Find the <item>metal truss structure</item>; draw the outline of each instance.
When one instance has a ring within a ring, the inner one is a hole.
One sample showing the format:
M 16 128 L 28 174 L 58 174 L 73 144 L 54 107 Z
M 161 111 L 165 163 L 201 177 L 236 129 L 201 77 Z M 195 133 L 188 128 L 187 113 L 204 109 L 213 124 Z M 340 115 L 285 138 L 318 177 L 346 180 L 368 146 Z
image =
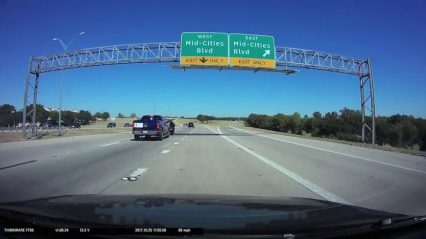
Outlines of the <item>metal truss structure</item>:
M 31 57 L 29 65 L 29 69 L 25 84 L 23 115 L 23 126 L 27 125 L 30 120 L 30 131 L 23 127 L 23 137 L 28 138 L 37 136 L 36 117 L 36 108 L 39 78 L 41 73 L 73 69 L 77 68 L 110 65 L 140 63 L 178 63 L 180 60 L 180 42 L 161 42 L 159 43 L 144 43 L 120 45 L 99 47 L 77 50 L 70 52 L 48 56 L 38 57 Z M 276 67 L 275 72 L 293 73 L 295 68 L 309 69 L 327 71 L 347 74 L 359 77 L 360 83 L 362 123 L 362 142 L 370 142 L 375 145 L 375 112 L 374 89 L 371 61 L 316 51 L 286 47 L 282 47 L 276 46 Z M 256 71 L 265 69 L 245 68 L 251 70 Z M 237 68 L 227 67 L 227 69 L 235 69 L 240 70 L 244 68 Z

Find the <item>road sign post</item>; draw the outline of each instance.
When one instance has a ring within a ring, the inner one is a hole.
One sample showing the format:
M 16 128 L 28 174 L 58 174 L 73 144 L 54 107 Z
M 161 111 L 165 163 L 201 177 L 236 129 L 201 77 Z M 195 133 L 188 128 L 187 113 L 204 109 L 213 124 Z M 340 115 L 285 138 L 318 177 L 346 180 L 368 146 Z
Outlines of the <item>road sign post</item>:
M 276 64 L 275 59 L 275 45 L 274 38 L 271 36 L 258 35 L 244 34 L 240 34 L 231 33 L 229 36 L 229 49 L 230 65 L 233 66 L 245 67 L 264 68 L 268 68 L 275 69 Z
M 186 32 L 181 34 L 181 54 L 180 61 L 181 65 L 210 66 L 228 66 L 228 34 L 224 33 Z

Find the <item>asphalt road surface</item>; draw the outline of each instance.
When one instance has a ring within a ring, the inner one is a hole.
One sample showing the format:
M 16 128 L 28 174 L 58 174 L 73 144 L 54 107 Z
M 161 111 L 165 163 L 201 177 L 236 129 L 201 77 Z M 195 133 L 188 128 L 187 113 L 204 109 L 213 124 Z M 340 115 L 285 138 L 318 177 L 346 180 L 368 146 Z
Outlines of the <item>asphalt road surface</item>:
M 426 159 L 422 157 L 315 140 L 292 137 L 256 131 L 252 129 L 197 124 L 195 128 L 176 128 L 176 134 L 161 141 L 134 141 L 131 134 L 124 133 L 71 137 L 0 144 L 0 202 L 21 200 L 42 197 L 76 194 L 155 194 L 160 193 L 175 194 L 214 194 L 286 197 L 302 197 L 328 200 L 381 210 L 412 215 L 426 215 Z

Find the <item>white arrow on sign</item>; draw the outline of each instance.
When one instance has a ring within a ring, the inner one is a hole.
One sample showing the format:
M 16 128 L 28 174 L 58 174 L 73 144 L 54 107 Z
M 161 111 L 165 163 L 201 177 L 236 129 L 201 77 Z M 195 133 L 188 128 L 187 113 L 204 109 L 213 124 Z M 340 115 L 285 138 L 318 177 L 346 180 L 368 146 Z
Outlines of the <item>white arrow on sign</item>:
M 263 57 L 268 56 L 266 55 L 270 55 L 270 50 L 265 50 L 265 54 L 264 52 Z

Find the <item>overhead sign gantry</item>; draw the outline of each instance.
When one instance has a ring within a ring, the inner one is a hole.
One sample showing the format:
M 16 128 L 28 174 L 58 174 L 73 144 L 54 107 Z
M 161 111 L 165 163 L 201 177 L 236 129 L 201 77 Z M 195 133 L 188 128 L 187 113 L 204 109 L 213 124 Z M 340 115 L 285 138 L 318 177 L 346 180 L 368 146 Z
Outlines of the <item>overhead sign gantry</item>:
M 371 61 L 367 59 L 359 59 L 335 54 L 303 49 L 276 46 L 273 37 L 245 34 L 207 33 L 199 34 L 195 33 L 182 33 L 182 42 L 143 43 L 107 46 L 83 49 L 48 56 L 30 57 L 28 72 L 25 81 L 23 109 L 23 125 L 30 124 L 29 131 L 26 127 L 22 128 L 23 137 L 28 138 L 37 136 L 36 108 L 40 75 L 44 73 L 86 67 L 90 67 L 107 65 L 153 63 L 182 63 L 178 66 L 185 67 L 199 66 L 216 67 L 230 69 L 246 69 L 254 71 L 263 70 L 285 73 L 292 69 L 310 69 L 341 73 L 357 76 L 359 80 L 362 118 L 360 123 L 362 127 L 362 142 L 370 142 L 375 145 L 375 108 L 374 87 Z

